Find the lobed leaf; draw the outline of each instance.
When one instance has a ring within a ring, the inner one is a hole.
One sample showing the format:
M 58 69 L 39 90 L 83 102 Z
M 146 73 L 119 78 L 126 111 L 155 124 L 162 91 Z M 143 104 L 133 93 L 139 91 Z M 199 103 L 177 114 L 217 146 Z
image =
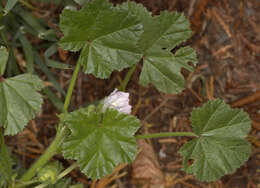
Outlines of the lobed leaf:
M 135 159 L 137 152 L 137 144 L 134 135 L 140 126 L 139 120 L 133 116 L 124 113 L 120 113 L 113 109 L 107 109 L 104 114 L 98 112 L 94 109 L 88 108 L 82 108 L 67 115 L 65 121 L 71 131 L 71 134 L 63 145 L 63 154 L 65 158 L 76 160 L 79 165 L 81 171 L 86 174 L 89 178 L 98 179 L 108 174 L 111 174 L 113 170 L 118 164 L 131 162 Z
M 153 52 L 150 51 L 150 54 L 144 58 L 143 68 L 139 79 L 139 83 L 144 86 L 145 86 L 151 83 L 160 91 L 166 93 L 174 94 L 178 93 L 182 91 L 185 85 L 185 80 L 181 72 L 181 68 L 185 68 L 191 71 L 193 70 L 193 67 L 188 64 L 190 61 L 195 63 L 197 62 L 196 55 L 195 51 L 190 47 L 186 47 L 178 50 L 175 55 L 168 51 L 160 49 L 158 49 Z
M 218 179 L 225 174 L 232 173 L 244 163 L 249 157 L 251 152 L 250 149 L 250 143 L 245 139 L 251 127 L 250 124 L 251 124 L 249 116 L 241 110 L 237 109 L 232 109 L 223 101 L 218 99 L 213 101 L 209 101 L 201 107 L 192 111 L 191 118 L 193 130 L 198 136 L 198 137 L 187 143 L 181 148 L 180 152 L 183 157 L 184 170 L 188 173 L 193 173 L 200 181 L 213 181 Z M 189 160 L 193 160 L 193 164 L 188 164 Z
M 137 46 L 137 43 L 143 31 L 141 23 L 137 16 L 131 14 L 131 11 L 128 11 L 128 7 L 121 8 L 115 7 L 106 0 L 94 0 L 94 1 L 87 3 L 85 7 L 78 11 L 64 10 L 61 16 L 60 23 L 60 27 L 64 35 L 60 42 L 61 47 L 66 50 L 75 51 L 82 50 L 79 59 L 84 68 L 85 73 L 90 73 L 99 78 L 108 78 L 112 71 L 126 68 L 138 63 L 142 56 L 141 52 Z
M 116 7 L 116 8 L 121 9 L 125 11 L 128 11 L 129 14 L 138 18 L 138 20 L 140 20 L 143 26 L 143 30 L 146 25 L 146 24 L 150 22 L 146 22 L 152 18 L 152 16 L 151 12 L 148 11 L 142 4 L 134 2 L 128 1 L 126 2 L 121 4 Z
M 181 13 L 164 11 L 159 15 L 152 18 L 147 19 L 145 24 L 144 31 L 138 44 L 147 56 L 148 53 L 149 55 L 149 51 L 154 51 L 154 49 L 166 49 L 169 51 L 189 38 L 191 33 L 190 26 L 188 19 Z
M 152 19 L 147 19 L 146 23 L 144 26 L 145 31 L 141 37 L 141 40 L 139 41 L 139 45 L 142 49 L 144 54 L 144 58 L 143 67 L 140 77 L 139 82 L 141 85 L 145 86 L 151 83 L 161 92 L 175 94 L 179 92 L 183 89 L 185 85 L 185 81 L 181 73 L 181 69 L 185 68 L 191 71 L 194 69 L 187 63 L 190 62 L 197 63 L 196 53 L 193 49 L 189 47 L 181 48 L 175 53 L 175 55 L 170 52 L 172 49 L 189 38 L 191 33 L 188 20 L 183 16 L 185 15 L 176 12 L 170 13 L 166 11 L 161 13 L 161 15 L 157 16 Z
M 127 2 L 115 7 L 106 0 L 94 0 L 86 4 L 80 11 L 64 10 L 61 16 L 60 27 L 64 34 L 64 36 L 60 42 L 61 48 L 72 51 L 81 51 L 79 60 L 84 67 L 85 73 L 90 73 L 99 78 L 108 78 L 113 70 L 118 70 L 118 71 L 136 64 L 143 58 L 143 68 L 140 76 L 139 83 L 144 86 L 152 83 L 159 91 L 174 94 L 180 92 L 185 87 L 185 81 L 181 73 L 181 69 L 185 68 L 191 71 L 194 69 L 187 62 L 197 63 L 197 59 L 194 50 L 188 47 L 179 49 L 174 56 L 170 51 L 174 48 L 189 38 L 191 33 L 189 26 L 189 22 L 183 14 L 164 11 L 158 16 L 152 17 L 143 5 L 132 2 Z
M 36 76 L 29 74 L 24 74 L 6 79 L 0 83 L 0 104 L 1 108 L 0 119 L 0 126 L 3 126 L 5 129 L 5 135 L 12 135 L 16 134 L 22 130 L 28 122 L 36 116 L 40 111 L 43 101 L 41 96 L 38 92 L 43 88 L 43 84 L 41 80 Z

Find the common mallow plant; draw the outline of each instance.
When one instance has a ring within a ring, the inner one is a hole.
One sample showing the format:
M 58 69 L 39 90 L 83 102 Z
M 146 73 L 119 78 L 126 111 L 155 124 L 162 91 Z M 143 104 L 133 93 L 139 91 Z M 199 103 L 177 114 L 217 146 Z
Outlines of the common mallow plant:
M 136 139 L 142 139 L 175 136 L 189 136 L 193 138 L 181 148 L 180 153 L 183 157 L 183 170 L 188 173 L 192 173 L 198 179 L 202 181 L 214 181 L 226 174 L 235 172 L 250 156 L 250 145 L 246 138 L 251 127 L 249 116 L 240 109 L 232 109 L 221 99 L 209 101 L 199 108 L 194 109 L 191 114 L 192 132 L 164 132 L 145 135 L 135 135 L 141 125 L 140 120 L 131 114 L 131 107 L 129 103 L 129 93 L 124 91 L 138 63 L 142 60 L 143 64 L 139 80 L 140 85 L 145 86 L 150 83 L 156 87 L 161 93 L 176 94 L 183 90 L 186 82 L 181 73 L 182 68 L 192 71 L 197 62 L 195 51 L 189 46 L 179 48 L 176 52 L 172 54 L 171 50 L 190 38 L 191 32 L 188 21 L 182 13 L 163 11 L 157 16 L 153 16 L 140 4 L 129 2 L 114 6 L 106 0 L 94 0 L 87 3 L 79 10 L 71 10 L 65 9 L 60 16 L 60 28 L 64 35 L 58 44 L 65 50 L 75 52 L 80 51 L 80 56 L 74 70 L 64 103 L 63 112 L 59 115 L 60 121 L 57 127 L 57 135 L 45 152 L 21 177 L 14 174 L 8 148 L 4 144 L 4 135 L 14 135 L 22 131 L 29 121 L 39 113 L 43 102 L 40 92 L 43 87 L 42 81 L 36 75 L 24 74 L 10 78 L 3 78 L 8 57 L 8 53 L 5 47 L 0 47 L 0 104 L 1 108 L 0 115 L 1 136 L 0 165 L 1 186 L 6 187 L 24 187 L 31 184 L 39 184 L 43 187 L 56 182 L 77 166 L 88 178 L 99 179 L 109 174 L 121 163 L 131 163 L 136 157 L 138 149 Z M 108 78 L 113 71 L 120 71 L 125 68 L 130 68 L 118 90 L 116 89 L 97 105 L 91 105 L 85 108 L 79 108 L 69 113 L 68 109 L 73 89 L 81 66 L 85 74 L 92 74 L 98 78 Z M 48 161 L 55 155 L 61 153 L 65 159 L 75 160 L 75 164 L 61 172 L 54 170 L 58 175 L 52 173 L 48 174 L 51 168 L 46 167 Z M 192 164 L 188 163 L 192 159 Z

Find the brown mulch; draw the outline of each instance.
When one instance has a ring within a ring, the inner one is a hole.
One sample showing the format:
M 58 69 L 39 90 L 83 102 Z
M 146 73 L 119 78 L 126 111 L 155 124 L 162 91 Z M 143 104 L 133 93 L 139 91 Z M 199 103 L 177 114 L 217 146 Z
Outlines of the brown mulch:
M 242 108 L 249 113 L 252 120 L 252 129 L 247 139 L 252 143 L 252 154 L 249 160 L 233 174 L 224 176 L 221 180 L 210 183 L 199 182 L 191 175 L 185 173 L 181 170 L 182 164 L 182 159 L 178 152 L 179 148 L 190 138 L 180 137 L 149 140 L 149 143 L 152 147 L 156 156 L 149 160 L 143 159 L 148 164 L 154 164 L 152 173 L 159 171 L 163 179 L 160 185 L 171 188 L 197 188 L 201 187 L 224 188 L 236 187 L 240 188 L 260 188 L 260 182 L 260 52 L 260 0 L 135 0 L 145 5 L 155 16 L 162 10 L 177 11 L 184 11 L 185 15 L 190 19 L 193 35 L 188 42 L 197 52 L 199 61 L 193 73 L 182 71 L 187 81 L 186 89 L 177 95 L 167 95 L 159 92 L 152 86 L 145 88 L 137 84 L 141 68 L 140 64 L 135 72 L 127 88 L 131 95 L 131 103 L 133 107 L 133 114 L 140 118 L 143 124 L 140 133 L 148 133 L 168 131 L 191 131 L 189 116 L 193 108 L 199 106 L 210 99 L 219 98 L 223 99 L 232 106 Z M 12 138 L 8 138 L 8 145 L 12 146 L 13 152 L 19 156 L 23 165 L 27 167 L 41 154 L 50 143 L 56 132 L 55 127 L 58 121 L 56 114 L 58 113 L 49 101 L 45 100 L 42 112 L 22 133 Z M 114 72 L 109 80 L 97 79 L 90 75 L 80 74 L 72 102 L 71 109 L 85 105 L 90 102 L 101 99 L 119 86 L 127 70 L 120 73 Z M 114 174 L 96 182 L 88 179 L 77 170 L 73 171 L 70 175 L 75 181 L 81 182 L 88 187 L 101 187 L 126 188 L 149 187 L 150 180 L 144 178 L 139 186 L 139 180 L 135 178 L 135 166 L 120 165 Z M 56 72 L 61 85 L 66 89 L 72 72 L 68 70 Z M 64 55 L 62 51 L 55 58 L 70 58 L 73 54 Z M 65 165 L 69 165 L 69 162 L 62 160 L 61 156 L 54 157 Z M 53 15 L 57 17 L 56 11 L 61 11 L 60 7 L 56 9 L 52 7 Z M 145 173 L 145 177 L 153 178 Z M 75 63 L 76 57 L 71 58 Z

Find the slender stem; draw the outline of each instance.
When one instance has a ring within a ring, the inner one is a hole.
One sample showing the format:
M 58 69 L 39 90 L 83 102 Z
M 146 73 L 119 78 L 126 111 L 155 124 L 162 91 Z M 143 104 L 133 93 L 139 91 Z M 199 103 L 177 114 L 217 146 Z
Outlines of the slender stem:
M 25 6 L 30 9 L 39 11 L 40 10 L 36 8 L 31 5 L 31 4 L 24 0 L 19 0 L 19 2 Z
M 29 185 L 34 184 L 40 181 L 38 180 L 30 180 L 32 181 L 23 182 L 20 184 L 15 186 L 15 188 L 21 188 Z
M 73 163 L 70 167 L 66 169 L 58 175 L 57 180 L 56 178 L 56 182 L 61 179 L 77 167 L 78 167 L 78 164 L 77 163 Z M 43 188 L 48 186 L 50 184 L 46 183 L 43 183 L 39 185 L 34 188 Z M 17 188 L 20 186 L 15 187 Z
M 73 163 L 70 167 L 66 169 L 58 175 L 57 180 L 61 179 L 62 178 L 68 174 L 73 170 L 78 167 L 78 164 L 77 163 Z
M 58 153 L 61 145 L 63 141 L 66 136 L 68 129 L 67 131 L 67 127 L 64 126 L 63 122 L 60 122 L 58 126 L 57 133 L 55 138 L 51 144 L 46 150 L 45 152 L 32 166 L 22 177 L 20 180 L 21 182 L 25 181 L 29 181 L 36 173 L 38 169 L 39 169 L 43 166 L 49 161 L 52 156 Z M 73 74 L 69 87 L 65 100 L 64 106 L 63 109 L 64 112 L 67 113 L 71 98 L 72 94 L 76 81 L 80 68 L 80 63 L 78 62 L 74 71 Z
M 195 133 L 191 132 L 165 132 L 161 133 L 157 133 L 142 135 L 137 135 L 136 138 L 138 139 L 142 139 L 157 138 L 163 137 L 176 136 L 189 136 L 198 137 Z
M 51 144 L 44 153 L 31 167 L 22 177 L 19 181 L 24 182 L 24 181 L 28 181 L 34 176 L 38 169 L 39 169 L 46 164 L 53 155 L 57 154 L 57 152 L 61 144 L 64 139 L 67 132 L 67 128 L 65 127 L 64 127 L 59 131 L 58 131 L 56 136 L 55 138 Z
M 4 169 L 5 171 L 8 175 L 8 181 L 9 185 L 11 183 L 12 171 L 11 165 L 11 161 L 10 161 L 11 159 L 7 150 L 7 148 L 4 141 L 4 136 L 2 132 L 2 128 L 0 126 L 0 150 L 3 150 L 1 151 L 2 155 L 1 158 L 5 159 L 5 161 L 7 169 Z
M 73 73 L 72 78 L 70 82 L 70 83 L 67 93 L 63 108 L 63 112 L 65 112 L 65 114 L 68 110 L 68 109 L 70 102 L 73 91 L 77 78 L 80 68 L 81 64 L 78 62 Z
M 137 66 L 137 64 L 133 66 L 132 66 L 127 73 L 122 83 L 121 82 L 120 89 L 121 91 L 125 91 L 127 85 L 129 81 Z
M 49 185 L 48 183 L 44 183 L 42 184 L 41 184 L 35 187 L 36 188 L 43 188 Z

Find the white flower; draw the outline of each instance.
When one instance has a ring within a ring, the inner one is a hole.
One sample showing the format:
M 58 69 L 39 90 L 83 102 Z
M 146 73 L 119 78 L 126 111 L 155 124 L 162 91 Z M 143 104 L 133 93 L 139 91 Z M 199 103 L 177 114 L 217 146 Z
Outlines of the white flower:
M 112 108 L 124 113 L 130 114 L 131 112 L 131 105 L 129 103 L 129 93 L 123 92 L 121 92 L 116 89 L 112 92 L 112 93 L 103 100 L 103 105 L 104 105 L 103 109 L 104 111 L 108 108 Z

